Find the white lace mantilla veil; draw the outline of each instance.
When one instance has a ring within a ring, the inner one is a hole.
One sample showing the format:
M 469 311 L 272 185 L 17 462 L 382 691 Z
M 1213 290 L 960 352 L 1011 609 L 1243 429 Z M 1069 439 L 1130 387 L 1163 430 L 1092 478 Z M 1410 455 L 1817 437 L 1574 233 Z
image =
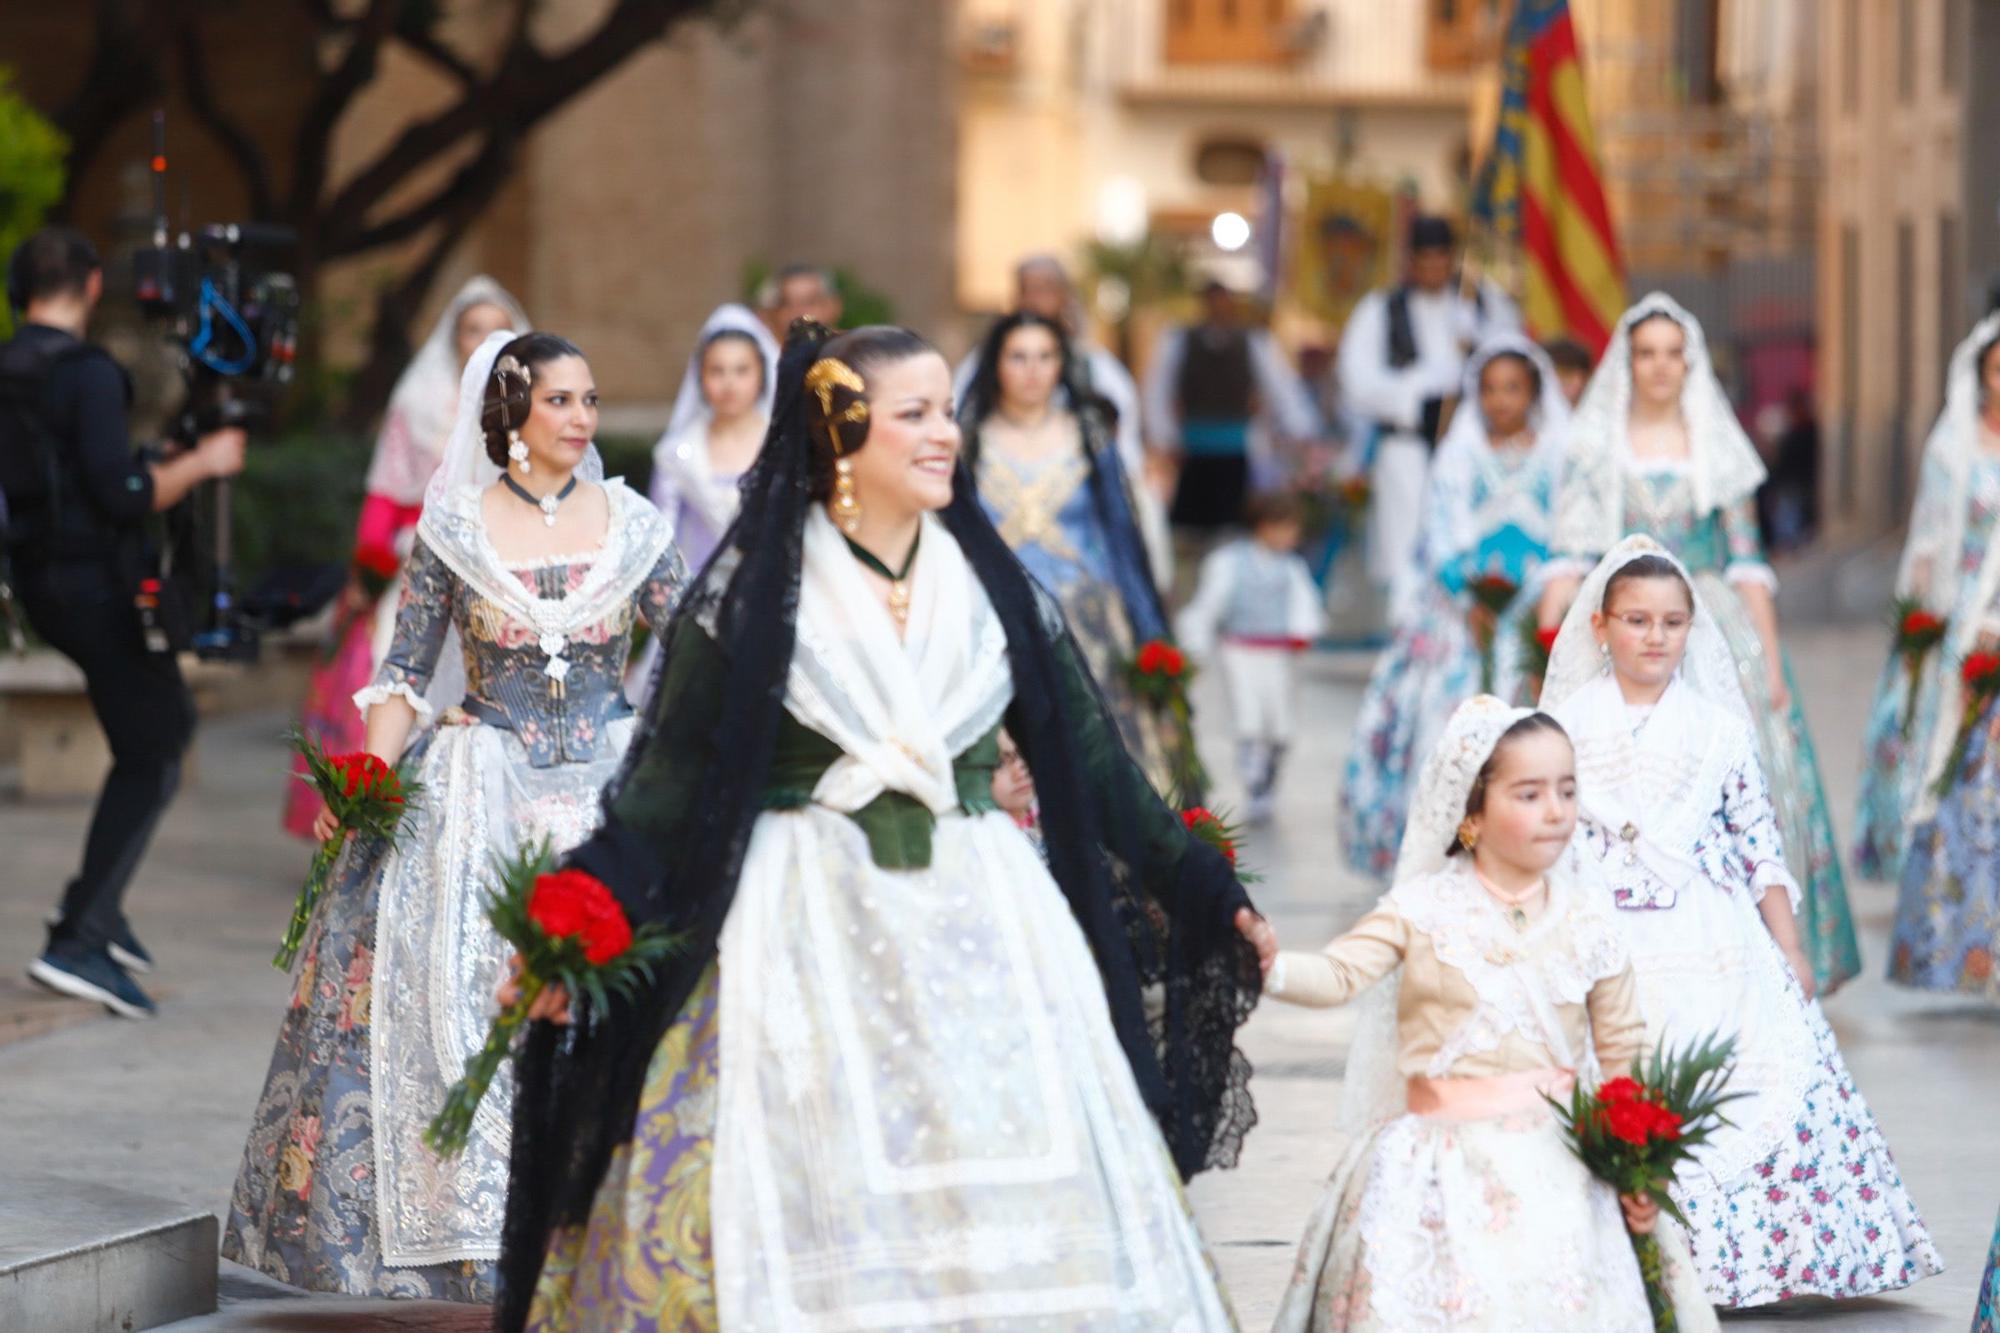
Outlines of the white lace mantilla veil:
M 1448 860 L 1446 850 L 1464 818 L 1465 805 L 1481 769 L 1508 728 L 1538 710 L 1512 707 L 1493 695 L 1477 695 L 1453 711 L 1434 750 L 1427 756 L 1413 797 L 1392 882 L 1397 886 L 1444 870 Z M 1398 1066 L 1397 1006 L 1403 970 L 1399 965 L 1354 1001 L 1357 1021 L 1344 1072 L 1337 1124 L 1342 1133 L 1357 1137 L 1407 1109 L 1406 1082 Z
M 469 279 L 446 305 L 393 388 L 385 421 L 400 417 L 409 438 L 401 451 L 379 442 L 371 459 L 365 489 L 407 506 L 423 501 L 435 450 L 454 425 L 452 392 L 461 368 L 457 360 L 457 325 L 465 310 L 489 303 L 507 312 L 514 333 L 526 332 L 531 325 L 519 304 L 500 284 L 483 274 Z
M 777 366 L 780 350 L 778 343 L 762 320 L 746 306 L 730 301 L 712 312 L 698 333 L 676 396 L 669 422 L 655 449 L 706 415 L 708 410 L 700 386 L 701 356 L 708 343 L 721 332 L 732 331 L 748 334 L 755 342 L 764 362 L 763 386 L 756 409 L 768 418 L 771 413 L 776 389 Z
M 1554 545 L 1558 551 L 1595 553 L 1609 550 L 1625 532 L 1623 464 L 1628 455 L 1627 436 L 1632 390 L 1631 332 L 1638 323 L 1657 314 L 1672 318 L 1685 333 L 1686 376 L 1681 395 L 1681 412 L 1687 435 L 1694 502 L 1698 515 L 1728 508 L 1754 492 L 1767 474 L 1714 370 L 1703 330 L 1694 316 L 1665 293 L 1654 291 L 1624 312 L 1572 418 L 1568 439 L 1569 475 L 1558 498 Z
M 1686 581 L 1696 608 L 1678 678 L 1694 687 L 1701 696 L 1750 726 L 1755 722 L 1726 638 L 1705 604 L 1685 566 L 1652 536 L 1632 533 L 1613 543 L 1583 583 L 1563 620 L 1550 657 L 1539 702 L 1542 710 L 1553 713 L 1587 684 L 1607 674 L 1591 623 L 1591 615 L 1602 608 L 1605 589 L 1613 573 L 1643 556 L 1655 556 L 1670 562 Z
M 1926 494 L 1921 487 L 1897 580 L 1898 596 L 1914 596 L 1914 566 L 1917 558 L 1931 556 L 1930 587 L 1923 603 L 1939 615 L 1950 617 L 1940 667 L 1953 672 L 1966 655 L 1973 651 L 1983 627 L 1985 610 L 2000 602 L 2000 541 L 1988 541 L 1967 614 L 1956 614 L 1959 550 L 1963 542 L 1972 467 L 1980 445 L 1978 350 L 2000 334 L 2000 312 L 1983 318 L 1953 353 L 1948 373 L 1946 403 L 1927 441 L 1924 458 L 1927 469 L 1934 457 L 1946 469 L 1950 487 L 1943 512 L 1925 512 Z M 1924 770 L 1917 796 L 1906 813 L 1906 828 L 1930 820 L 1936 813 L 1938 800 L 1934 790 L 1948 763 L 1956 732 L 1954 707 L 1942 708 L 1923 752 Z M 1955 688 L 1948 675 L 1945 689 Z
M 1534 366 L 1540 381 L 1540 393 L 1528 419 L 1535 436 L 1533 452 L 1538 463 L 1559 457 L 1564 450 L 1571 412 L 1552 361 L 1536 342 L 1515 330 L 1502 330 L 1483 339 L 1468 359 L 1462 381 L 1460 404 L 1438 448 L 1434 468 L 1440 473 L 1478 470 L 1490 457 L 1488 431 L 1478 406 L 1480 378 L 1487 363 L 1504 353 L 1525 358 Z

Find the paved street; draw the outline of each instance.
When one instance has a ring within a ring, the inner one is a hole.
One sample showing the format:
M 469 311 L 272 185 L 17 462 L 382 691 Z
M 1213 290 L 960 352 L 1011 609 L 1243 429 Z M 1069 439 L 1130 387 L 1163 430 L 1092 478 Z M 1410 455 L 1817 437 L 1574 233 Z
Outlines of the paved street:
M 149 1026 L 112 1022 L 66 1002 L 28 998 L 17 980 L 41 937 L 40 919 L 72 861 L 88 811 L 81 806 L 0 805 L 5 894 L 0 900 L 0 1042 L 12 1031 L 41 1032 L 0 1047 L 0 1168 L 75 1175 L 221 1210 L 233 1179 L 248 1113 L 263 1073 L 287 983 L 265 961 L 308 854 L 276 828 L 285 764 L 278 714 L 228 716 L 206 725 L 199 770 L 165 825 L 130 900 L 135 925 L 162 962 L 153 982 L 165 1014 Z M 2000 1191 L 2000 1138 L 1990 1127 L 2000 1096 L 2000 1014 L 1983 1006 L 1900 993 L 1878 980 L 1893 892 L 1885 886 L 1854 886 L 1868 973 L 1827 1005 L 1857 1079 L 1879 1116 L 1951 1270 L 1898 1297 L 1731 1320 L 1730 1329 L 1959 1330 L 1965 1326 Z M 1340 1146 L 1327 1130 L 1349 1026 L 1346 1018 L 1270 1005 L 1254 1018 L 1244 1039 L 1256 1067 L 1261 1120 L 1239 1171 L 1202 1178 L 1192 1192 L 1246 1330 L 1266 1328 L 1290 1267 L 1292 1247 Z M 1268 876 L 1258 895 L 1289 945 L 1313 947 L 1359 914 L 1376 890 L 1340 871 L 1331 808 L 1366 662 L 1358 657 L 1315 658 L 1277 829 L 1252 843 L 1246 857 Z M 1876 629 L 1809 629 L 1790 635 L 1839 818 L 1851 809 L 1860 719 L 1883 646 Z M 176 1329 L 473 1329 L 482 1323 L 473 1310 L 286 1298 L 285 1290 L 225 1266 L 225 1312 Z M 1220 700 L 1204 696 L 1209 751 L 1219 770 L 1228 753 Z M 84 1019 L 50 1032 L 51 1020 Z

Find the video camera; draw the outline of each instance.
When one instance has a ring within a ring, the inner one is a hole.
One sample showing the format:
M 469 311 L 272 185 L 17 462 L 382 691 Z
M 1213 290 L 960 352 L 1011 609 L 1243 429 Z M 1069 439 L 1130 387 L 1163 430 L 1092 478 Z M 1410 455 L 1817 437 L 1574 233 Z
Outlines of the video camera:
M 298 293 L 294 277 L 260 261 L 297 246 L 290 228 L 260 223 L 215 224 L 173 235 L 166 214 L 164 112 L 155 111 L 152 168 L 154 214 L 151 244 L 133 253 L 134 295 L 145 314 L 172 320 L 186 392 L 167 434 L 182 447 L 191 447 L 201 435 L 227 427 L 261 430 L 271 422 L 278 399 L 292 378 L 297 349 Z M 159 578 L 143 586 L 137 602 L 148 641 L 162 647 L 190 646 L 204 659 L 250 661 L 257 657 L 259 628 L 284 619 L 284 606 L 239 605 L 234 584 L 231 533 L 231 484 L 226 478 L 209 487 L 206 506 L 191 497 L 167 515 Z M 195 624 L 185 629 L 172 623 L 175 600 L 186 601 Z

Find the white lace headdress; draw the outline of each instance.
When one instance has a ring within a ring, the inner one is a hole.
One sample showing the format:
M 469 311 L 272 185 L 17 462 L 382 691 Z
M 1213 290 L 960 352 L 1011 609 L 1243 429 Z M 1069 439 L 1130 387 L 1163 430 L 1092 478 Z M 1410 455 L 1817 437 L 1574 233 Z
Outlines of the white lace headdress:
M 1592 614 L 1602 610 L 1606 586 L 1614 573 L 1643 556 L 1655 556 L 1670 562 L 1686 582 L 1695 607 L 1688 643 L 1678 674 L 1700 694 L 1747 724 L 1754 721 L 1729 644 L 1714 616 L 1709 612 L 1685 566 L 1652 536 L 1633 533 L 1614 543 L 1583 583 L 1563 621 L 1551 653 L 1539 702 L 1543 710 L 1554 713 L 1581 689 L 1607 674 L 1608 668 L 1591 623 Z
M 747 335 L 755 342 L 763 363 L 763 382 L 756 409 L 768 418 L 774 400 L 780 346 L 762 320 L 746 306 L 731 301 L 712 312 L 699 331 L 678 391 L 668 425 L 661 438 L 661 445 L 709 413 L 701 388 L 701 361 L 704 350 L 715 337 L 725 332 L 737 332 Z
M 392 391 L 383 435 L 371 460 L 367 481 L 368 492 L 384 495 L 402 505 L 414 505 L 424 499 L 426 484 L 454 422 L 454 390 L 460 374 L 457 341 L 458 322 L 467 310 L 480 305 L 493 305 L 507 313 L 509 327 L 517 333 L 528 330 L 528 319 L 515 299 L 492 278 L 479 274 L 466 282 L 445 306 Z
M 1571 421 L 1568 451 L 1570 472 L 1557 507 L 1556 547 L 1565 552 L 1607 551 L 1625 531 L 1623 478 L 1632 392 L 1631 332 L 1641 321 L 1663 314 L 1683 329 L 1686 372 L 1680 403 L 1690 454 L 1690 476 L 1697 515 L 1728 508 L 1755 491 L 1767 474 L 1714 370 L 1703 330 L 1694 316 L 1666 294 L 1655 290 L 1624 313 Z
M 1922 476 L 1897 577 L 1897 595 L 1917 598 L 1938 615 L 1949 616 L 1954 611 L 1958 592 L 1960 549 L 1964 539 L 1973 466 L 1980 449 L 1980 387 L 1977 361 L 1980 350 L 2000 337 L 2000 311 L 1983 318 L 1953 352 L 1946 374 L 1946 401 L 1928 437 L 1923 454 Z M 1919 567 L 1928 564 L 1928 579 L 1918 578 Z

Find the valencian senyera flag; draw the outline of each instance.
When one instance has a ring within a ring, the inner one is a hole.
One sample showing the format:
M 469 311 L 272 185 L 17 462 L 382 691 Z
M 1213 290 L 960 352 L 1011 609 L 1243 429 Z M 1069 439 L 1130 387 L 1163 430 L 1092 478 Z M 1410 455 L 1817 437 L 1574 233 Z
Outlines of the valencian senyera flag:
M 1524 274 L 1522 309 L 1530 332 L 1537 337 L 1571 336 L 1600 355 L 1626 304 L 1623 272 L 1597 161 L 1577 40 L 1567 0 L 1518 0 L 1503 52 L 1503 94 L 1494 143 L 1483 167 L 1474 200 L 1474 213 L 1491 226 L 1498 238 L 1517 245 Z

